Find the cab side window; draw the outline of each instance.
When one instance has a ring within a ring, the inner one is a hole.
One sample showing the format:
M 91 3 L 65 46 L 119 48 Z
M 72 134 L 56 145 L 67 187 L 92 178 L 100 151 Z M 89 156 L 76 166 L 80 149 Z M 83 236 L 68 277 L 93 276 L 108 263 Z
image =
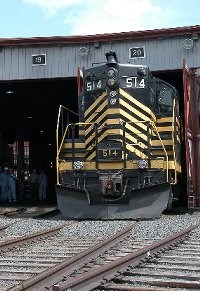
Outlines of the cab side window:
M 166 84 L 159 81 L 158 86 L 157 95 L 157 99 L 158 113 L 164 114 L 168 114 L 167 115 L 172 113 L 172 107 L 173 103 L 174 93 L 173 89 Z

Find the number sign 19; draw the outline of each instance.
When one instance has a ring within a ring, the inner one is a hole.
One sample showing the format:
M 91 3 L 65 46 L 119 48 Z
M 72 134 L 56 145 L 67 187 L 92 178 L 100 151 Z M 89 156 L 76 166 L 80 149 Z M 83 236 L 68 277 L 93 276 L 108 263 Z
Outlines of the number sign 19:
M 41 65 L 46 65 L 46 54 L 41 54 L 37 55 L 32 55 L 32 66 Z
M 140 58 L 145 58 L 145 48 L 143 47 L 132 47 L 134 48 L 130 48 L 129 54 L 129 58 L 131 59 Z

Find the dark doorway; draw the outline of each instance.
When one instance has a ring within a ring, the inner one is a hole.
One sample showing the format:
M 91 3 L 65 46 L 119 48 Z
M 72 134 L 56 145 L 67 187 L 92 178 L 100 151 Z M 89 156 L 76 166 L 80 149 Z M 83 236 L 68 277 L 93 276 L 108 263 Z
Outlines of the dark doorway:
M 48 185 L 49 199 L 55 201 L 55 195 L 54 188 L 56 173 L 56 128 L 59 105 L 63 105 L 68 108 L 76 112 L 78 111 L 77 86 L 76 78 L 68 79 L 29 80 L 19 81 L 0 82 L 0 165 L 13 168 L 17 176 L 21 170 L 29 171 L 34 168 L 38 169 L 43 169 L 46 173 L 48 177 Z
M 181 70 L 171 70 L 169 71 L 159 71 L 153 72 L 153 75 L 169 83 L 176 88 L 179 94 L 179 98 L 180 114 L 182 120 L 183 130 L 183 136 L 184 134 L 184 98 L 183 77 L 183 71 Z M 182 170 L 181 191 L 181 197 L 179 197 L 179 201 L 176 203 L 173 203 L 178 206 L 187 206 L 187 182 L 186 163 L 185 144 L 184 140 L 182 144 L 181 155 Z

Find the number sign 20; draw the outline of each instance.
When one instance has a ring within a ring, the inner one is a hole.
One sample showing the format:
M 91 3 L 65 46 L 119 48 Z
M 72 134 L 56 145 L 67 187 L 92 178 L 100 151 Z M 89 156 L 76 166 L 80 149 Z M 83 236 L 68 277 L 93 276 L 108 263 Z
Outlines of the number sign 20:
M 130 48 L 129 53 L 129 57 L 130 59 L 141 58 L 145 58 L 145 48 L 143 47 L 132 47 L 134 48 Z

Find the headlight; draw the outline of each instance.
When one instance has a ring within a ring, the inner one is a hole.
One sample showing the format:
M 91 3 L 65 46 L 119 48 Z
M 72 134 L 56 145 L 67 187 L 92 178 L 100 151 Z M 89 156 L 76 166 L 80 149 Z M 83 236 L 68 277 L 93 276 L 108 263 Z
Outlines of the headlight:
M 107 75 L 108 79 L 107 81 L 107 85 L 112 88 L 113 87 L 115 87 L 117 83 L 118 75 L 118 70 L 115 68 L 110 68 L 109 70 L 108 68 Z
M 138 68 L 137 71 L 138 76 L 143 77 L 145 77 L 147 74 L 146 69 L 141 67 L 142 68 Z
M 112 87 L 113 86 L 116 84 L 116 80 L 113 78 L 109 78 L 107 82 L 108 86 Z
M 77 170 L 81 170 L 83 168 L 84 164 L 82 161 L 75 161 L 73 165 L 74 169 Z
M 146 160 L 139 160 L 138 162 L 138 166 L 140 169 L 144 169 L 147 168 L 148 164 Z
M 110 69 L 109 71 L 108 69 L 107 75 L 109 78 L 112 77 L 116 76 L 115 75 L 115 70 L 114 69 Z

